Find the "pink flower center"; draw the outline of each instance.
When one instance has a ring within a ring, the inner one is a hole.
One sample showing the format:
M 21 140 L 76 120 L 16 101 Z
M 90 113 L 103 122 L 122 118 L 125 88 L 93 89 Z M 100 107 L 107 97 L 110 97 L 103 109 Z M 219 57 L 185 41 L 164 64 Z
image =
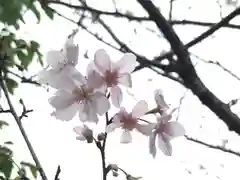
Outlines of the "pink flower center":
M 118 80 L 117 82 L 118 78 L 118 71 L 113 71 L 107 70 L 105 73 L 105 81 L 108 87 L 110 87 L 114 86 L 118 84 Z
M 90 96 L 93 92 L 93 88 L 87 88 L 87 87 L 83 85 L 84 86 L 82 86 L 79 88 L 74 89 L 72 93 L 74 95 L 76 103 L 84 103 L 86 101 L 90 100 Z
M 165 125 L 167 125 L 161 122 L 158 126 L 157 130 L 156 128 L 156 133 L 158 134 L 162 134 L 164 132 L 165 128 Z
M 132 118 L 132 117 L 133 116 L 129 115 L 125 117 L 120 120 L 121 123 L 123 123 L 122 128 L 125 129 L 130 130 L 130 131 L 134 129 L 135 128 L 137 123 L 137 119 L 136 118 Z

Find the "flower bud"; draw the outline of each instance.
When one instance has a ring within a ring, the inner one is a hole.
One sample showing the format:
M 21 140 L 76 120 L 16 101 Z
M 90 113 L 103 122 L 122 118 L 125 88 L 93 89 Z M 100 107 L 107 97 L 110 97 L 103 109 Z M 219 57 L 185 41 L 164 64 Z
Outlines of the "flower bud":
M 97 140 L 99 141 L 103 141 L 105 138 L 105 133 L 100 133 L 99 135 L 98 133 Z
M 110 164 L 111 169 L 115 171 L 118 171 L 118 166 L 115 164 Z
M 115 177 L 119 177 L 117 176 L 119 175 L 117 171 L 112 171 L 112 175 Z

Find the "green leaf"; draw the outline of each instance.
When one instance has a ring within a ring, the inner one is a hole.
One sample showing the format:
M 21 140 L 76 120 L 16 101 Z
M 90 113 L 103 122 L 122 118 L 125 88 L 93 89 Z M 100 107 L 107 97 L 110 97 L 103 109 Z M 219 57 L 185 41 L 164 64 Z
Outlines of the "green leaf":
M 4 143 L 4 144 L 9 145 L 13 145 L 13 142 L 11 141 L 7 141 L 5 142 Z
M 33 53 L 30 51 L 32 50 L 28 51 L 28 54 L 26 54 L 22 51 L 17 51 L 16 53 L 18 57 L 21 62 L 21 66 L 25 69 L 27 70 L 29 65 L 30 65 L 33 59 Z
M 43 61 L 42 57 L 43 57 L 40 51 L 39 52 L 40 44 L 38 42 L 34 41 L 30 41 L 30 45 L 32 49 L 33 52 L 35 52 L 38 58 L 38 62 L 39 62 L 42 67 L 43 65 Z
M 47 16 L 48 16 L 52 21 L 54 17 L 54 13 L 53 9 L 52 9 L 48 7 L 47 7 L 45 8 L 44 9 L 44 10 Z
M 8 126 L 9 125 L 6 121 L 0 120 L 0 129 L 4 128 L 2 127 L 4 126 Z
M 14 80 L 10 78 L 6 78 L 5 81 L 6 79 L 6 84 L 9 92 L 12 94 L 14 94 L 14 89 L 18 87 L 18 83 Z
M 23 49 L 27 47 L 27 42 L 25 40 L 21 39 L 14 39 L 14 41 L 18 49 Z
M 34 4 L 33 4 L 29 7 L 31 10 L 35 15 L 38 21 L 38 24 L 40 22 L 41 18 L 41 14 L 40 13 Z
M 12 152 L 9 148 L 2 146 L 0 146 L 0 172 L 2 172 L 6 178 L 10 178 L 11 174 L 12 171 L 14 166 L 13 167 L 13 162 L 11 158 Z
M 19 163 L 23 166 L 28 167 L 30 170 L 34 178 L 37 178 L 37 167 L 35 165 L 28 162 L 21 161 L 23 162 Z
M 18 176 L 13 179 L 15 180 L 19 180 L 23 179 L 19 176 Z

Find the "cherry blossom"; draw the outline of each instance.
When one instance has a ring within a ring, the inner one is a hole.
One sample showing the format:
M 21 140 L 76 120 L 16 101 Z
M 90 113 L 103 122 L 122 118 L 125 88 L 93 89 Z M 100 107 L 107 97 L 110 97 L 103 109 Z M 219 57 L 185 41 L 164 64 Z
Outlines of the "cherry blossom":
M 87 140 L 88 144 L 89 143 L 93 142 L 93 132 L 88 126 L 84 124 L 83 126 L 77 126 L 73 128 L 74 132 L 78 134 L 79 135 L 75 138 L 78 140 L 83 141 Z
M 110 107 L 110 103 L 103 93 L 95 90 L 93 84 L 91 76 L 92 76 L 93 72 L 91 73 L 89 72 L 86 78 L 86 80 L 80 72 L 73 74 L 73 78 L 67 77 L 61 81 L 61 89 L 58 89 L 55 95 L 49 99 L 49 103 L 55 108 L 53 115 L 58 119 L 67 121 L 71 120 L 75 116 L 77 112 L 81 121 L 85 122 L 86 121 L 98 123 L 98 118 L 97 114 L 102 115 L 108 111 Z
M 50 51 L 46 54 L 46 58 L 47 64 L 52 68 L 47 70 L 45 69 L 39 72 L 38 76 L 39 82 L 43 84 L 47 84 L 55 88 L 59 88 L 59 84 L 61 80 L 65 78 L 66 75 L 70 75 L 75 73 L 78 70 L 74 69 L 78 62 L 79 48 L 77 45 L 74 45 L 72 37 L 65 42 L 64 49 L 60 51 L 56 50 L 52 50 Z
M 119 61 L 115 62 L 111 61 L 109 56 L 105 50 L 101 49 L 97 51 L 96 52 L 94 56 L 94 64 L 93 64 L 96 70 L 101 74 L 102 78 L 102 87 L 106 92 L 107 88 L 109 88 L 111 97 L 111 102 L 112 100 L 113 105 L 119 108 L 121 104 L 123 97 L 122 91 L 120 87 L 117 85 L 122 85 L 128 87 L 132 87 L 132 84 L 131 73 L 134 69 L 136 65 L 136 57 L 134 54 L 130 53 L 126 53 Z
M 149 137 L 149 149 L 150 155 L 151 153 L 154 158 L 156 155 L 156 144 L 155 146 L 156 138 L 157 138 L 159 148 L 165 155 L 170 156 L 172 155 L 172 147 L 170 143 L 171 140 L 177 137 L 182 136 L 186 133 L 185 132 L 184 128 L 179 122 L 175 121 L 170 121 L 172 117 L 172 115 L 175 111 L 177 109 L 173 109 L 170 113 L 167 113 L 160 117 L 157 117 L 157 124 L 156 122 L 152 132 Z
M 107 126 L 106 128 L 106 132 L 109 133 L 113 131 L 117 128 L 122 128 L 123 130 L 120 140 L 121 143 L 129 143 L 132 141 L 132 137 L 130 132 L 134 129 L 135 129 L 139 132 L 145 135 L 149 135 L 149 134 L 151 130 L 148 125 L 142 124 L 139 123 L 139 117 L 143 116 L 148 110 L 148 106 L 147 104 L 143 99 L 136 104 L 131 113 L 129 113 L 124 109 L 126 108 L 121 107 L 119 112 L 113 117 L 112 123 Z

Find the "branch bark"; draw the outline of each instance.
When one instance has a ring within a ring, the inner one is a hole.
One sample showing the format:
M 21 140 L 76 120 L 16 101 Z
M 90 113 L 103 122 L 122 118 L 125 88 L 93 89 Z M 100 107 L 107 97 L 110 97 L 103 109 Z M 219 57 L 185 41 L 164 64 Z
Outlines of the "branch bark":
M 155 6 L 150 0 L 138 0 L 141 6 L 146 10 L 150 17 L 156 24 L 159 29 L 164 35 L 170 44 L 173 51 L 177 56 L 178 58 L 177 64 L 178 68 L 177 72 L 179 76 L 183 79 L 183 83 L 185 87 L 189 89 L 198 97 L 201 102 L 205 105 L 221 119 L 225 122 L 228 127 L 230 131 L 234 131 L 240 135 L 240 120 L 238 116 L 231 111 L 228 105 L 224 103 L 217 97 L 206 87 L 198 76 L 192 64 L 190 59 L 189 54 L 184 45 L 175 32 L 172 27 Z M 240 7 L 230 16 L 236 17 L 240 12 Z

